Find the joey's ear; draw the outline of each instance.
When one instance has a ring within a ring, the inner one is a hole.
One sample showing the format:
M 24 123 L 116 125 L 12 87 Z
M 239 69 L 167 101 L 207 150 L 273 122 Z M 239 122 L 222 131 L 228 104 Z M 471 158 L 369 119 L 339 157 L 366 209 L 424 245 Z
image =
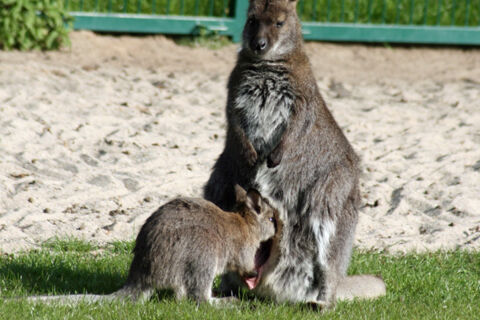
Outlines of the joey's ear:
M 260 214 L 262 210 L 262 199 L 260 194 L 257 190 L 253 189 L 249 189 L 248 193 L 247 194 L 247 198 L 246 203 L 249 208 L 254 211 L 258 214 Z
M 236 184 L 235 183 L 234 189 L 235 193 L 235 197 L 236 203 L 246 203 L 247 193 L 240 185 Z

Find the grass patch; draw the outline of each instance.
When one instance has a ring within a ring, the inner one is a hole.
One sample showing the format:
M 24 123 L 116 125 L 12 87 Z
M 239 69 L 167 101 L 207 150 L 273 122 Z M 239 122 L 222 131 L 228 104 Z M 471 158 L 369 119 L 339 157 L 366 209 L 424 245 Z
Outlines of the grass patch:
M 443 1 L 381 0 L 300 0 L 297 7 L 300 16 L 303 21 L 336 22 L 382 23 L 391 24 L 437 25 L 478 26 L 480 22 L 480 6 L 477 1 L 441 0 Z M 151 14 L 199 16 L 231 17 L 234 13 L 235 0 L 90 0 L 66 0 L 66 8 L 71 11 L 132 13 Z
M 443 1 L 381 0 L 345 0 L 341 1 L 327 0 L 301 0 L 297 7 L 300 18 L 304 21 L 339 22 L 353 23 L 354 22 L 362 23 L 387 24 L 395 24 L 406 25 L 410 24 L 419 25 L 456 25 L 461 26 L 465 25 L 474 26 L 478 26 L 480 22 L 480 7 L 478 2 L 470 1 L 442 0 Z
M 194 34 L 190 35 L 182 36 L 176 36 L 172 37 L 175 42 L 179 45 L 187 46 L 192 48 L 201 47 L 213 50 L 222 48 L 233 43 L 227 36 L 221 35 L 214 31 L 210 31 L 204 28 L 199 28 L 198 32 Z
M 382 275 L 387 285 L 388 292 L 385 297 L 372 301 L 341 302 L 336 309 L 321 316 L 325 319 L 475 319 L 480 313 L 480 252 L 451 251 L 420 254 L 390 255 L 378 252 L 356 251 L 353 256 L 349 274 L 369 273 Z M 0 256 L 0 294 L 1 298 L 43 294 L 110 293 L 120 288 L 126 277 L 131 259 L 132 242 L 118 242 L 102 247 L 95 244 L 72 239 L 63 241 L 58 239 L 45 245 L 42 249 Z M 74 306 L 57 306 L 0 299 L 0 319 L 188 319 L 310 319 L 320 315 L 299 305 L 281 305 L 259 300 L 244 300 L 238 307 L 219 309 L 203 304 L 197 309 L 196 305 L 188 301 L 175 302 L 168 294 L 144 304 L 121 303 L 81 304 Z

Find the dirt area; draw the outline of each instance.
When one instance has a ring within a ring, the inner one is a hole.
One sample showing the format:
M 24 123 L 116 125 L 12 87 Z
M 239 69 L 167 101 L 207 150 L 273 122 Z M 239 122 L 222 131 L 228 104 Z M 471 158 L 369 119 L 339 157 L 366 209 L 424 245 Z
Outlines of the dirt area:
M 163 36 L 138 37 L 97 35 L 90 32 L 73 32 L 71 49 L 55 52 L 0 52 L 0 253 L 32 248 L 50 238 L 67 236 L 105 242 L 121 239 L 132 240 L 145 220 L 159 205 L 176 196 L 201 196 L 201 189 L 224 143 L 226 82 L 236 58 L 237 45 L 233 45 L 217 50 L 179 46 Z M 310 43 L 306 47 L 321 91 L 336 119 L 363 160 L 364 174 L 360 183 L 364 201 L 357 232 L 356 247 L 382 249 L 392 252 L 414 250 L 421 251 L 442 248 L 480 249 L 480 49 L 389 47 Z

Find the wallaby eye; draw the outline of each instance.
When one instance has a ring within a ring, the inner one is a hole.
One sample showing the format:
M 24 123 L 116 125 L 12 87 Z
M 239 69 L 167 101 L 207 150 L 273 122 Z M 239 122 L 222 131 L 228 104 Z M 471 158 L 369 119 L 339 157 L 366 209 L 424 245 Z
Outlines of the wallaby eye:
M 252 25 L 255 21 L 255 17 L 249 17 L 247 21 L 247 24 Z
M 275 219 L 272 217 L 270 217 L 269 220 L 271 222 L 275 222 Z
M 277 28 L 281 28 L 284 24 L 285 21 L 277 21 L 276 26 Z

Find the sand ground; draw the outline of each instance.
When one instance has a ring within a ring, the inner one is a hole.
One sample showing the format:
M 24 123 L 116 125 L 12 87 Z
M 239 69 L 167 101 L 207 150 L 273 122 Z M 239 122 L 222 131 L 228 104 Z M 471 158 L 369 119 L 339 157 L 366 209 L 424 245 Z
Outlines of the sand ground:
M 199 196 L 213 164 L 223 147 L 225 127 L 226 80 L 235 62 L 237 46 L 233 45 L 217 50 L 180 46 L 162 36 L 135 37 L 98 35 L 85 31 L 72 33 L 72 48 L 58 52 L 0 52 L 0 253 L 32 248 L 53 237 L 73 237 L 102 242 L 133 239 L 146 218 L 161 204 L 175 196 Z M 364 201 L 356 238 L 356 247 L 382 249 L 390 252 L 463 248 L 480 249 L 480 49 L 416 48 L 308 43 L 307 48 L 321 91 L 336 119 L 363 160 L 364 174 L 360 183 Z

